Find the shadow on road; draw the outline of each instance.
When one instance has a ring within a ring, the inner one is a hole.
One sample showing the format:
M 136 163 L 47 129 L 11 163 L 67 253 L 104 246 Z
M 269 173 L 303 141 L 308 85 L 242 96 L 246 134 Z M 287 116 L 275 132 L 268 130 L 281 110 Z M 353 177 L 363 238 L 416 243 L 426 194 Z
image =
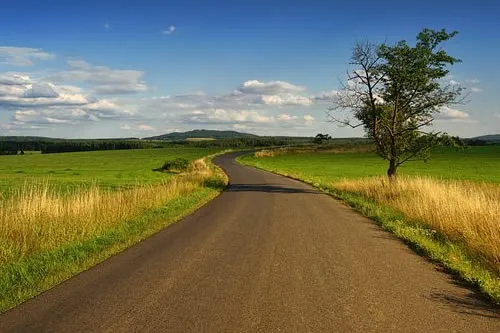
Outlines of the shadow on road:
M 306 189 L 292 188 L 287 187 L 279 185 L 265 184 L 230 184 L 225 191 L 230 192 L 256 192 L 279 193 L 298 193 L 319 194 L 323 194 L 319 191 Z

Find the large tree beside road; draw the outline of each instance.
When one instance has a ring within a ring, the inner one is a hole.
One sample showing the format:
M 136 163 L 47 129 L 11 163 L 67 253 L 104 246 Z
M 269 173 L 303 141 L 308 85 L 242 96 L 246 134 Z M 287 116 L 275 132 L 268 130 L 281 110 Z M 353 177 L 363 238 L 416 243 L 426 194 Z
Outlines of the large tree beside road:
M 459 98 L 464 89 L 458 85 L 444 82 L 450 66 L 462 61 L 449 55 L 443 48 L 443 43 L 453 38 L 457 33 L 456 31 L 449 33 L 444 29 L 439 31 L 425 29 L 417 35 L 415 45 L 411 46 L 404 39 L 393 45 L 366 42 L 358 43 L 354 47 L 350 64 L 354 67 L 348 74 L 347 80 L 343 83 L 328 113 L 329 120 L 353 127 L 363 127 L 367 136 L 374 141 L 378 154 L 390 163 L 386 174 L 392 179 L 396 176 L 398 167 L 407 161 L 419 159 L 427 159 L 431 149 L 437 145 L 451 141 L 445 133 L 433 131 L 431 124 L 442 107 L 460 102 Z M 347 111 L 349 116 L 345 118 L 339 117 L 335 111 Z

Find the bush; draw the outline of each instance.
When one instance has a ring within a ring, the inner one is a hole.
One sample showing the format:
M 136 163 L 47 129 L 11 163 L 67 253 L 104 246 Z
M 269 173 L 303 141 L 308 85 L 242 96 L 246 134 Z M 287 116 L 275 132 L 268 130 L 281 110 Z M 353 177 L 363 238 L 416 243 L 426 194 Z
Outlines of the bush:
M 178 158 L 174 160 L 165 161 L 165 162 L 162 167 L 161 170 L 166 171 L 171 171 L 178 172 L 187 171 L 190 165 L 190 162 L 186 159 L 182 158 Z

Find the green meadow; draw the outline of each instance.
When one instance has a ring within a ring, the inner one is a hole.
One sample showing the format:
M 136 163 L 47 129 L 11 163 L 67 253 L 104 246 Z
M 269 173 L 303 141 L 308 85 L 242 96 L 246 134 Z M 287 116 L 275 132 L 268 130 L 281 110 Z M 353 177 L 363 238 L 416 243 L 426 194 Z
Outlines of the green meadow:
M 303 179 L 313 180 L 317 182 L 333 182 L 345 179 L 354 179 L 362 177 L 372 177 L 384 175 L 387 168 L 387 162 L 383 160 L 374 153 L 367 152 L 337 153 L 313 153 L 287 154 L 270 157 L 257 158 L 250 154 L 240 159 L 244 162 L 265 169 L 279 171 L 283 173 L 293 174 Z M 463 150 L 452 148 L 441 148 L 434 150 L 429 161 L 412 161 L 402 165 L 398 171 L 400 175 L 413 176 L 427 176 L 447 179 L 466 180 L 484 182 L 500 183 L 500 146 L 493 146 L 471 147 Z
M 0 156 L 0 193 L 7 195 L 15 189 L 27 182 L 40 181 L 47 181 L 56 186 L 62 191 L 76 187 L 83 187 L 95 184 L 102 188 L 117 188 L 128 187 L 139 184 L 149 184 L 158 183 L 172 175 L 153 171 L 153 169 L 161 167 L 165 160 L 183 158 L 192 161 L 221 150 L 216 148 L 159 148 L 156 149 L 118 150 L 47 154 L 33 154 L 6 156 Z

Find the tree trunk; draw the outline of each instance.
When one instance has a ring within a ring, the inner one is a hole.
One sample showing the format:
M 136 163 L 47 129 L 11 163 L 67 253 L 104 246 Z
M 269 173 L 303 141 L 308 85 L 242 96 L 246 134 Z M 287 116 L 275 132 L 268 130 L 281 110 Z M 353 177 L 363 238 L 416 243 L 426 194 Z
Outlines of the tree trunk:
M 389 162 L 389 169 L 387 170 L 387 174 L 390 180 L 396 180 L 397 172 L 397 161 L 395 158 L 391 158 Z

